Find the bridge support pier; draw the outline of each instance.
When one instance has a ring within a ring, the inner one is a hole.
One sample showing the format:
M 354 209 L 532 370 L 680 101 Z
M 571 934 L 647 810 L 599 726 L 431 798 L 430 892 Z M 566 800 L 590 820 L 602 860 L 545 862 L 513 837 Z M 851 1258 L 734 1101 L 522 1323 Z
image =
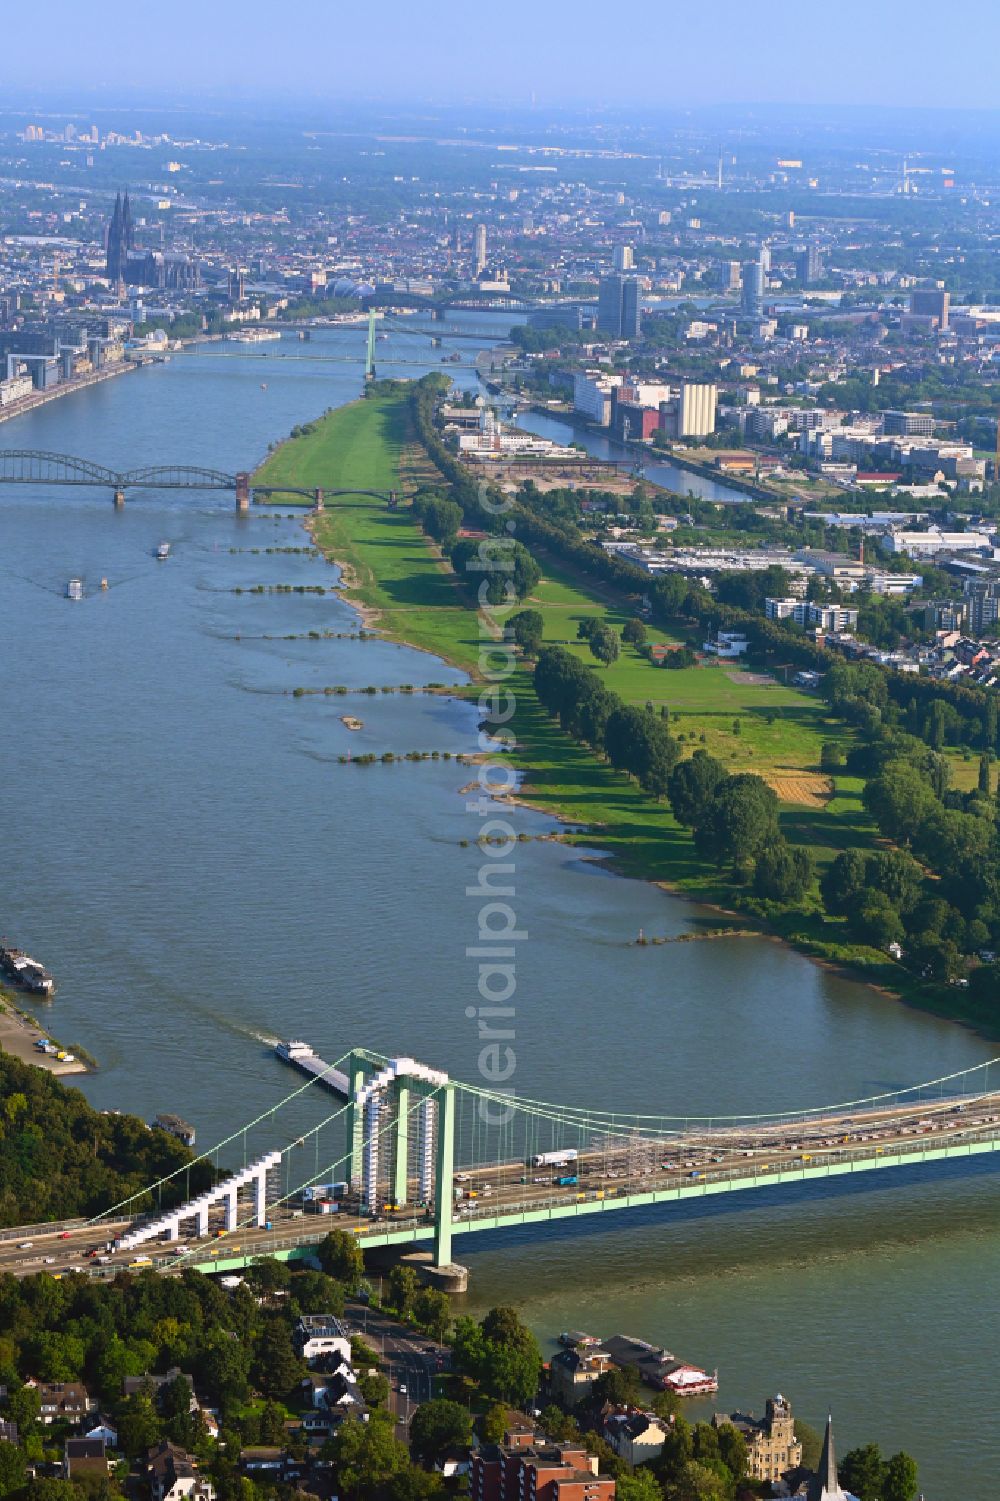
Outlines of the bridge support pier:
M 123 487 L 117 486 L 113 493 L 113 502 L 115 509 L 122 509 L 125 505 L 125 491 Z
M 396 510 L 398 507 L 398 495 L 396 491 L 390 490 L 388 494 L 388 510 Z
M 324 509 L 324 492 L 322 488 L 316 487 L 314 495 L 314 509 L 316 513 L 322 513 Z
M 245 512 L 250 509 L 250 476 L 248 472 L 242 471 L 235 475 L 235 485 L 236 507 L 238 511 Z

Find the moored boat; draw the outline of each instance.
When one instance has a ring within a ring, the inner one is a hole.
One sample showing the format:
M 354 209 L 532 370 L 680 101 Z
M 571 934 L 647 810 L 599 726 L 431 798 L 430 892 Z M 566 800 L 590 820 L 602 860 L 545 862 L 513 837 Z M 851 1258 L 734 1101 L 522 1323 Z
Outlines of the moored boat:
M 34 994 L 49 996 L 54 992 L 55 984 L 53 977 L 41 964 L 22 950 L 2 941 L 0 945 L 0 972 L 20 987 Z

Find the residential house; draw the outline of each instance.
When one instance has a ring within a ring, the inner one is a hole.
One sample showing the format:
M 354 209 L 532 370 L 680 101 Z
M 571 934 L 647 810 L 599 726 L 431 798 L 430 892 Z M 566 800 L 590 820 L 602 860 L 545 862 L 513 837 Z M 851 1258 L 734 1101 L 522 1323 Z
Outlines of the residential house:
M 471 1462 L 469 1450 L 461 1448 L 448 1449 L 435 1463 L 434 1467 L 445 1479 L 449 1479 L 468 1474 L 471 1468 Z
M 102 1439 L 106 1448 L 117 1449 L 118 1439 L 118 1434 L 115 1426 L 102 1416 L 95 1425 L 86 1430 L 85 1437 L 89 1439 Z
M 300 1384 L 304 1395 L 308 1398 L 314 1410 L 321 1410 L 325 1405 L 325 1398 L 329 1380 L 328 1374 L 321 1372 L 309 1372 L 302 1380 Z
M 294 1459 L 282 1447 L 261 1445 L 243 1448 L 240 1454 L 239 1464 L 243 1475 L 265 1482 L 304 1489 L 303 1482 L 308 1470 L 307 1461 Z M 314 1494 L 310 1485 L 309 1493 Z
M 59 1421 L 81 1423 L 97 1408 L 97 1404 L 80 1382 L 54 1382 L 50 1383 L 36 1383 L 40 1401 L 39 1421 L 46 1426 Z
M 296 1325 L 293 1336 L 299 1356 L 310 1364 L 322 1356 L 337 1355 L 343 1361 L 349 1364 L 351 1359 L 350 1339 L 344 1326 L 339 1319 L 329 1315 L 302 1315 Z
M 660 1420 L 654 1413 L 638 1409 L 627 1409 L 609 1415 L 605 1420 L 604 1437 L 617 1454 L 631 1466 L 646 1462 L 658 1457 L 662 1450 L 670 1428 L 669 1422 Z
M 146 1373 L 141 1376 L 125 1377 L 123 1384 L 123 1392 L 126 1397 L 133 1396 L 147 1387 L 151 1389 L 158 1406 L 164 1388 L 180 1377 L 189 1385 L 191 1393 L 189 1411 L 194 1412 L 198 1407 L 193 1378 L 175 1365 L 163 1374 Z
M 611 1357 L 604 1351 L 582 1348 L 560 1350 L 550 1361 L 549 1386 L 554 1399 L 567 1409 L 571 1409 L 590 1395 L 595 1381 L 611 1367 Z
M 279 1478 L 284 1470 L 286 1459 L 285 1451 L 281 1447 L 260 1445 L 243 1448 L 240 1454 L 240 1466 L 244 1473 Z
M 66 1439 L 64 1447 L 63 1474 L 67 1480 L 76 1480 L 83 1476 L 94 1475 L 107 1479 L 109 1468 L 104 1439 L 97 1437 L 72 1437 Z
M 199 1473 L 196 1460 L 184 1450 L 164 1439 L 148 1451 L 146 1476 L 152 1501 L 215 1501 L 215 1491 L 210 1481 Z

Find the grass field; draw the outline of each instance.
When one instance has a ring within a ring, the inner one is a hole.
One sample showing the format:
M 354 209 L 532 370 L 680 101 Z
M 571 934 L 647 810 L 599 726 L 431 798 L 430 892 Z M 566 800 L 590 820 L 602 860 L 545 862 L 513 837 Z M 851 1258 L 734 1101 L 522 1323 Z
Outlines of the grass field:
M 477 617 L 462 603 L 452 571 L 432 550 L 407 507 L 390 512 L 384 502 L 360 495 L 336 498 L 312 524 L 316 542 L 326 555 L 345 566 L 345 596 L 367 611 L 378 611 L 380 627 L 391 637 L 428 651 L 466 668 L 474 666 L 478 651 Z M 319 419 L 314 433 L 284 443 L 253 477 L 256 484 L 387 491 L 400 488 L 402 476 L 419 468 L 408 408 L 403 398 L 375 395 Z
M 848 747 L 852 736 L 843 724 L 829 717 L 821 698 L 785 685 L 769 675 L 747 672 L 738 664 L 708 660 L 694 667 L 675 670 L 656 665 L 638 650 L 624 643 L 618 660 L 607 668 L 596 663 L 586 642 L 577 641 L 577 626 L 584 616 L 596 616 L 618 630 L 634 613 L 589 579 L 575 574 L 559 561 L 541 555 L 544 574 L 532 598 L 524 603 L 542 613 L 544 643 L 562 645 L 594 669 L 609 688 L 628 702 L 667 708 L 672 729 L 689 751 L 704 748 L 732 772 L 753 771 L 768 781 L 780 798 L 782 824 L 789 838 L 809 846 L 820 864 L 847 848 L 871 842 L 874 832 L 861 803 L 862 780 L 839 773 L 832 777 L 820 769 L 821 748 L 825 741 Z M 518 726 L 530 748 L 531 786 L 539 786 L 536 767 L 542 751 L 534 716 L 526 714 Z M 677 644 L 669 632 L 650 628 L 647 641 Z M 714 888 L 716 878 L 703 868 L 700 879 Z M 532 692 L 528 681 L 521 693 Z

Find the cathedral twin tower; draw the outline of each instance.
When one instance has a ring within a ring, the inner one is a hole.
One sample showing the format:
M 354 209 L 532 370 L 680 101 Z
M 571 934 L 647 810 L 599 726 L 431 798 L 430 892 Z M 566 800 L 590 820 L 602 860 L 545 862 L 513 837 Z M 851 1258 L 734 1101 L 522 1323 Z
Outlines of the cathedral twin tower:
M 108 230 L 106 264 L 106 273 L 109 279 L 115 282 L 123 282 L 127 280 L 126 273 L 128 255 L 134 248 L 134 234 L 128 192 L 126 191 L 123 199 L 121 193 L 117 195 L 112 219 Z

